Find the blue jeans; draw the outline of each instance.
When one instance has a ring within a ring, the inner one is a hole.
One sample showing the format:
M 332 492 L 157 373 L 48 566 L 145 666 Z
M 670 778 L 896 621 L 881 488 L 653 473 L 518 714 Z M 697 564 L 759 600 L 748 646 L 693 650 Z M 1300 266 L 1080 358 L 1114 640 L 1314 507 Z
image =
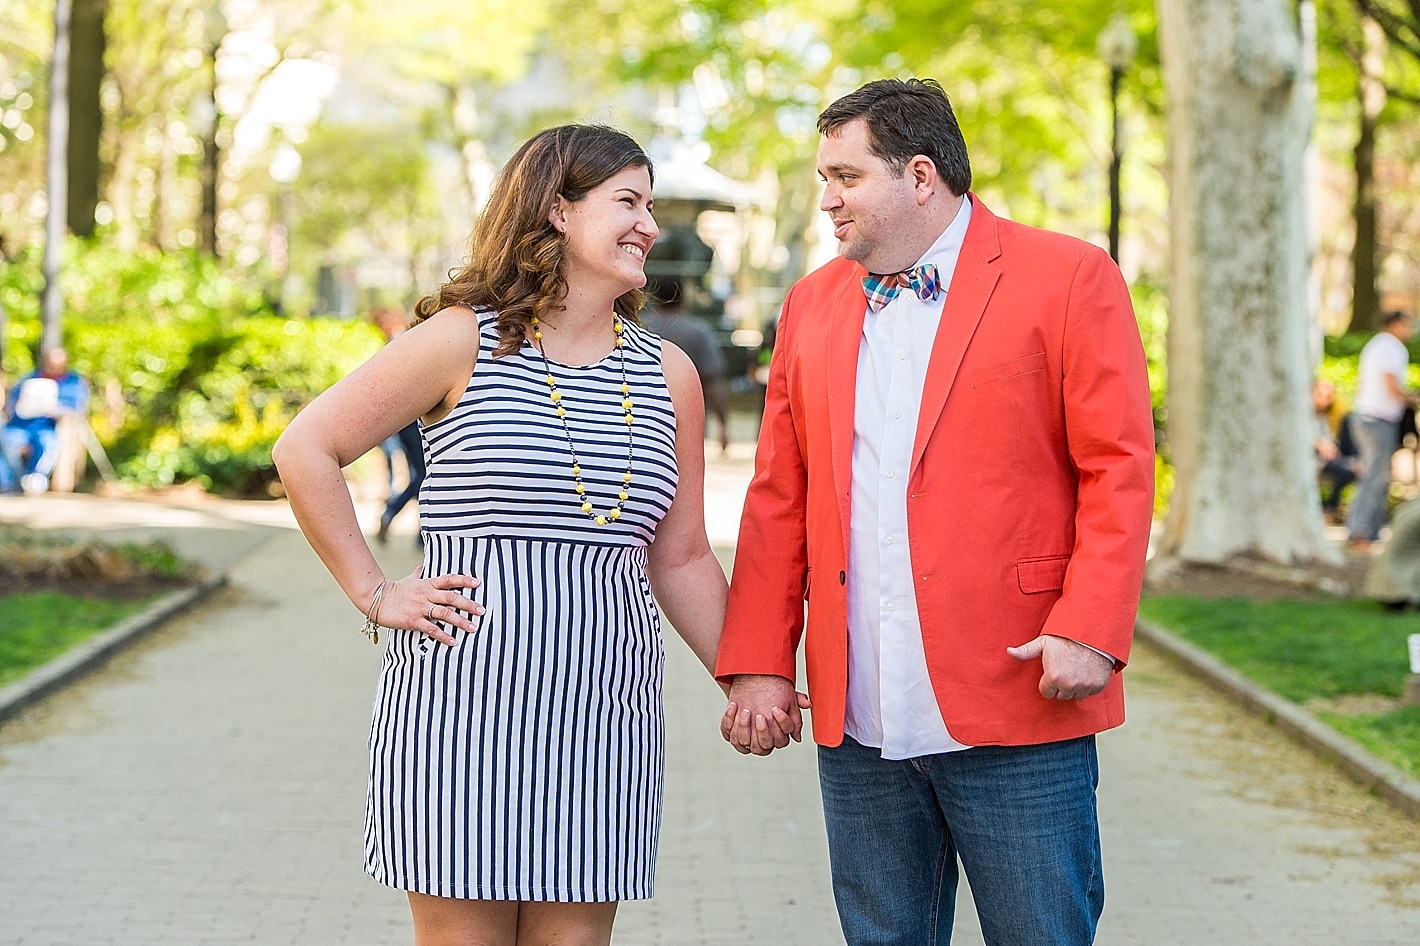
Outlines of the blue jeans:
M 0 447 L 11 470 L 16 477 L 38 472 L 48 477 L 52 473 L 58 457 L 59 439 L 55 427 L 30 426 L 26 427 L 8 426 L 0 430 Z M 28 460 L 25 459 L 25 449 L 29 449 Z
M 1347 519 L 1348 539 L 1375 541 L 1387 517 L 1392 457 L 1399 444 L 1399 429 L 1396 423 L 1366 416 L 1353 414 L 1351 432 L 1357 446 L 1363 468 Z
M 417 423 L 411 423 L 397 432 L 396 436 L 406 460 L 408 475 L 408 481 L 404 489 L 388 498 L 381 519 L 386 525 L 394 519 L 406 504 L 417 497 L 426 471 L 421 436 Z
M 1100 844 L 1095 799 L 1098 769 L 1094 737 L 1023 747 L 982 747 L 898 761 L 882 760 L 880 752 L 846 737 L 838 748 L 819 747 L 819 766 L 835 898 L 847 946 L 947 946 L 951 942 L 959 859 L 968 876 L 986 944 L 990 946 L 1086 946 L 1093 942 L 1104 899 Z

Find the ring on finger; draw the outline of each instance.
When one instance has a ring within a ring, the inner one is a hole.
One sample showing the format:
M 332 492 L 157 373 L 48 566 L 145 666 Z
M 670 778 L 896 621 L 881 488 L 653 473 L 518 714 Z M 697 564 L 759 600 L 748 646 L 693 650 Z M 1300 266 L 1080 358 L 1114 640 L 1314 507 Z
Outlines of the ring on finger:
M 433 623 L 433 612 L 436 605 L 431 602 L 425 612 L 425 619 Z

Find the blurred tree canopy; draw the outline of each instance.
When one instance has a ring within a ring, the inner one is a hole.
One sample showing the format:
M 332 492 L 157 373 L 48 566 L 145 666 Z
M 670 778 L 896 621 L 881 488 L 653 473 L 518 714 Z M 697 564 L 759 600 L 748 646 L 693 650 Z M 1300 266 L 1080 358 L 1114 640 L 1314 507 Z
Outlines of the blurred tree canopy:
M 824 247 L 817 245 L 816 116 L 829 101 L 873 77 L 919 75 L 941 80 L 958 111 L 973 159 L 975 187 L 994 208 L 1017 219 L 1104 242 L 1110 153 L 1109 69 L 1097 50 L 1099 34 L 1114 13 L 1124 14 L 1140 40 L 1118 100 L 1125 134 L 1123 264 L 1136 292 L 1163 424 L 1163 333 L 1167 320 L 1168 220 L 1163 86 L 1153 0 L 321 0 L 105 0 L 96 249 L 126 253 L 141 271 L 155 253 L 185 257 L 198 242 L 201 156 L 209 134 L 220 150 L 217 227 L 225 263 L 213 271 L 192 264 L 195 294 L 209 278 L 238 286 L 243 303 L 212 292 L 216 324 L 254 319 L 280 299 L 285 313 L 305 313 L 321 268 L 356 273 L 354 312 L 426 293 L 463 254 L 470 222 L 498 164 L 532 131 L 561 120 L 609 120 L 643 139 L 670 131 L 704 144 L 713 168 L 774 195 L 768 253 L 745 254 L 744 284 L 782 291 Z M 1320 26 L 1319 111 L 1315 134 L 1322 293 L 1332 329 L 1350 319 L 1354 253 L 1374 257 L 1378 294 L 1393 300 L 1420 296 L 1420 132 L 1412 118 L 1420 74 L 1412 0 L 1316 0 Z M 53 9 L 48 0 L 8 0 L 0 40 L 0 232 L 21 269 L 32 261 L 44 205 L 43 146 Z M 1358 247 L 1356 216 L 1362 15 L 1388 26 L 1381 78 L 1387 94 L 1374 128 L 1375 248 Z M 2 368 L 17 371 L 29 333 L 26 272 L 7 276 L 11 316 Z M 71 320 L 82 326 L 102 294 L 86 276 L 69 298 Z M 136 320 L 150 303 L 119 294 Z M 131 281 L 106 264 L 112 292 Z

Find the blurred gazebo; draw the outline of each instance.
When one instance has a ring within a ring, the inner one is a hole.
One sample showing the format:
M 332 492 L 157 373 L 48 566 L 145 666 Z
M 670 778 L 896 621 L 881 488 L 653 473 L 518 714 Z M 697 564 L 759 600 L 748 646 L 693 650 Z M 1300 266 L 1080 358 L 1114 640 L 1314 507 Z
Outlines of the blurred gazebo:
M 672 132 L 654 136 L 646 149 L 656 168 L 653 190 L 655 214 L 661 233 L 647 258 L 645 269 L 650 281 L 673 276 L 685 287 L 684 312 L 706 320 L 719 336 L 731 378 L 742 374 L 760 345 L 759 325 L 746 326 L 727 313 L 726 303 L 739 286 L 739 264 L 748 235 L 750 214 L 766 209 L 768 203 L 753 186 L 735 180 L 711 168 L 697 152 L 696 147 Z

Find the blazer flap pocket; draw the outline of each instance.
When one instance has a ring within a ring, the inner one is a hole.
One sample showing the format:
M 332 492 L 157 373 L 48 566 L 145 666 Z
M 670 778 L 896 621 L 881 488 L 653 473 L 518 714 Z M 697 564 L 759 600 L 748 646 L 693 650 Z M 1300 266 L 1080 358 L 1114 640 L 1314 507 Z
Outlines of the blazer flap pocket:
M 1045 352 L 1041 351 L 1029 355 L 996 364 L 971 370 L 971 383 L 973 388 L 994 382 L 1045 369 L 1046 365 Z
M 1023 593 L 1032 594 L 1062 589 L 1065 577 L 1070 561 L 1070 556 L 1053 557 L 1018 561 L 1017 566 L 1019 587 Z

